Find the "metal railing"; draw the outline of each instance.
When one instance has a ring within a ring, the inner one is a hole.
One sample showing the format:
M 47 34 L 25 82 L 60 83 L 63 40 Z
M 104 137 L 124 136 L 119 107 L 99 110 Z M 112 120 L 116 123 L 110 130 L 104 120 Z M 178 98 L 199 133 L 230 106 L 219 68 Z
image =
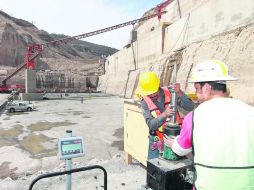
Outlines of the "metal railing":
M 107 173 L 105 169 L 101 166 L 97 165 L 93 165 L 93 166 L 84 167 L 72 169 L 69 171 L 56 172 L 45 174 L 39 176 L 35 179 L 32 182 L 29 187 L 29 190 L 32 190 L 33 187 L 36 182 L 44 178 L 54 177 L 56 176 L 68 174 L 75 173 L 88 170 L 97 169 L 101 169 L 103 171 L 104 175 L 104 190 L 107 190 Z

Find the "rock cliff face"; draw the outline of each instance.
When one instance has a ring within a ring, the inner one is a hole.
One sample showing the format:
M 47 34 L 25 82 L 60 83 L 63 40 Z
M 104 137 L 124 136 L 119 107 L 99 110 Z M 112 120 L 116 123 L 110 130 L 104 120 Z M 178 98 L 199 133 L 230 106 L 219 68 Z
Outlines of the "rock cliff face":
M 116 52 L 116 49 L 87 42 L 78 40 L 73 40 L 72 42 L 44 49 L 41 55 L 36 60 L 36 69 L 41 71 L 38 77 L 38 81 L 44 74 L 46 78 L 50 70 L 53 73 L 57 73 L 66 78 L 70 78 L 75 83 L 80 83 L 81 80 L 86 81 L 91 77 L 92 82 L 94 77 L 103 74 L 103 63 L 101 58 L 112 54 Z M 66 35 L 50 34 L 45 31 L 37 29 L 33 24 L 21 19 L 14 18 L 5 13 L 0 10 L 0 68 L 2 71 L 6 70 L 8 74 L 17 66 L 24 63 L 25 54 L 27 45 L 32 44 L 39 44 L 67 37 Z M 24 79 L 24 71 L 15 76 L 6 83 L 18 82 L 23 83 Z M 82 88 L 86 88 L 87 84 L 84 82 Z M 68 87 L 68 81 L 64 86 Z M 43 84 L 39 80 L 37 83 Z M 0 73 L 6 73 L 5 71 Z M 0 77 L 4 79 L 4 76 Z
M 12 25 L 8 23 L 6 23 L 3 31 L 2 36 L 0 50 L 0 63 L 1 65 L 16 66 L 24 60 L 25 48 L 26 43 L 22 37 L 18 33 Z
M 186 90 L 189 91 L 193 90 L 192 85 L 187 85 L 185 82 L 190 71 L 191 67 L 195 66 L 199 62 L 207 58 L 214 59 L 219 59 L 224 61 L 228 66 L 230 70 L 230 74 L 238 78 L 237 81 L 227 83 L 230 89 L 232 97 L 238 98 L 250 104 L 254 105 L 254 97 L 252 94 L 247 92 L 254 92 L 254 87 L 253 83 L 254 77 L 254 55 L 253 51 L 254 47 L 254 24 L 246 26 L 221 35 L 219 35 L 203 42 L 195 43 L 186 48 L 182 53 L 182 59 L 180 67 L 178 71 L 179 75 L 178 76 L 179 81 L 183 84 Z

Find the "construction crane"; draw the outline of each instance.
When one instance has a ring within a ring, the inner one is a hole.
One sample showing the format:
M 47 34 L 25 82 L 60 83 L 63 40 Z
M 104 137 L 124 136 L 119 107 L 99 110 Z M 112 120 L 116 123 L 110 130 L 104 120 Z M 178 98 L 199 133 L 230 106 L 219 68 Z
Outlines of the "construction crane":
M 85 38 L 99 34 L 118 29 L 129 25 L 133 25 L 139 22 L 142 22 L 150 19 L 156 17 L 160 20 L 161 19 L 161 15 L 166 13 L 167 12 L 163 10 L 167 4 L 168 5 L 173 0 L 169 0 L 157 5 L 155 9 L 156 13 L 137 19 L 123 23 L 109 27 L 91 32 L 86 33 L 79 35 L 71 37 L 63 38 L 58 40 L 47 42 L 48 43 L 38 44 L 28 45 L 27 50 L 25 57 L 25 63 L 21 65 L 14 71 L 8 75 L 2 81 L 2 88 L 6 88 L 6 82 L 15 75 L 21 70 L 26 67 L 28 69 L 35 69 L 35 59 L 40 55 L 44 48 L 51 47 L 57 45 L 65 44 L 71 41 Z

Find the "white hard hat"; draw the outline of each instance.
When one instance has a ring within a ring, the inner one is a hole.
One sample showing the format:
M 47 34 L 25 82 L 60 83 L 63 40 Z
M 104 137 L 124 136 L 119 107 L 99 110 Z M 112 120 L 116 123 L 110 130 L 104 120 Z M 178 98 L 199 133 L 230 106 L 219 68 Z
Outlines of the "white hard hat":
M 203 82 L 213 81 L 217 81 L 223 83 L 225 83 L 225 81 L 230 81 L 237 80 L 237 78 L 231 77 L 228 73 L 228 68 L 224 62 L 217 60 L 207 60 L 207 61 L 200 63 L 195 67 L 194 67 L 191 78 L 188 81 L 188 83 Z

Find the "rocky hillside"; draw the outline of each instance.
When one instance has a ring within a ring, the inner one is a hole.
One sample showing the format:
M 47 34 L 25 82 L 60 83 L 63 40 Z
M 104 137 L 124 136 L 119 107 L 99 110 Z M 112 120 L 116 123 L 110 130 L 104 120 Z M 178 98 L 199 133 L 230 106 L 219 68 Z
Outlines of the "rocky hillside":
M 116 53 L 117 49 L 91 43 L 79 40 L 73 40 L 73 41 L 53 47 L 45 48 L 40 56 L 36 60 L 36 70 L 48 70 L 63 74 L 77 75 L 74 77 L 97 74 L 98 75 L 102 74 L 103 68 L 98 71 L 98 67 L 103 67 L 99 60 L 103 57 Z M 27 46 L 31 44 L 40 44 L 68 37 L 68 36 L 61 34 L 50 34 L 43 30 L 39 30 L 36 26 L 31 23 L 24 20 L 15 18 L 1 11 L 0 12 L 0 68 L 4 70 L 8 70 L 8 74 L 17 66 L 24 63 L 24 60 Z M 23 80 L 22 73 L 13 79 L 16 81 Z M 58 71 L 60 67 L 61 71 Z M 71 63 L 75 62 L 75 64 Z

